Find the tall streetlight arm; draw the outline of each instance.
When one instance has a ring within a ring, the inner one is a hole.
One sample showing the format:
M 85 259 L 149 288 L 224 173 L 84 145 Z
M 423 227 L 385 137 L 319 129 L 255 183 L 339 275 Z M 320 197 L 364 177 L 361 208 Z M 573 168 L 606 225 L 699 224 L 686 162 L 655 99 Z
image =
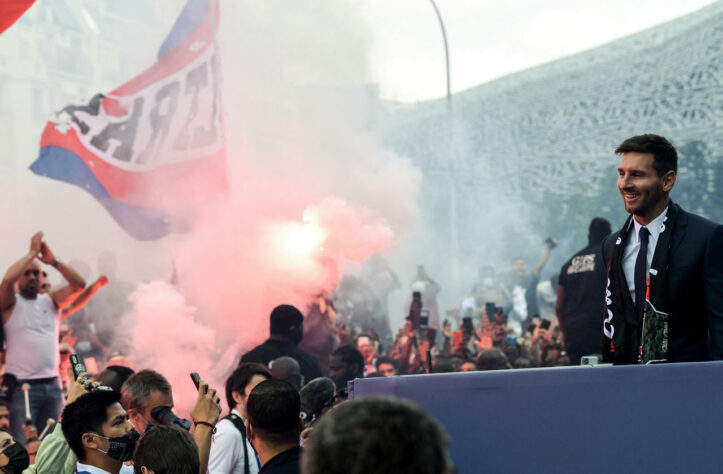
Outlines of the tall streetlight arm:
M 451 95 L 450 72 L 449 52 L 446 32 L 443 20 L 440 12 L 434 0 L 430 0 L 438 19 L 440 25 L 443 38 L 445 52 L 446 70 L 446 78 L 447 100 L 448 107 L 451 108 Z

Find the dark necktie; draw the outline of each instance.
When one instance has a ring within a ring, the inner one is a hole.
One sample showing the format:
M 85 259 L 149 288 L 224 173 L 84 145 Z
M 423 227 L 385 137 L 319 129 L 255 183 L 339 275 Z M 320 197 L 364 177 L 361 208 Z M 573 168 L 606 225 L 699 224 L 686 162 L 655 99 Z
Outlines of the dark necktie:
M 647 285 L 647 258 L 648 242 L 650 233 L 646 227 L 640 227 L 639 234 L 640 248 L 636 259 L 634 271 L 635 299 L 635 307 L 638 318 L 642 318 L 644 313 Z

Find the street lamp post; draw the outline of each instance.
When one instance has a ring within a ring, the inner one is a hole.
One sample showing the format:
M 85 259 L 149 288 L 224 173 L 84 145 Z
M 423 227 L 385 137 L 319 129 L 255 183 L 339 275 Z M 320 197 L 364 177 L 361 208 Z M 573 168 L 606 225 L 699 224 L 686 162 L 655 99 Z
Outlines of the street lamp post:
M 440 12 L 434 0 L 430 0 L 439 22 L 443 38 L 445 54 L 446 74 L 446 94 L 447 104 L 446 121 L 447 139 L 450 163 L 449 174 L 449 215 L 452 274 L 453 285 L 456 287 L 459 280 L 458 251 L 459 245 L 458 240 L 456 198 L 457 193 L 456 180 L 457 159 L 454 138 L 450 71 L 449 50 L 445 26 Z

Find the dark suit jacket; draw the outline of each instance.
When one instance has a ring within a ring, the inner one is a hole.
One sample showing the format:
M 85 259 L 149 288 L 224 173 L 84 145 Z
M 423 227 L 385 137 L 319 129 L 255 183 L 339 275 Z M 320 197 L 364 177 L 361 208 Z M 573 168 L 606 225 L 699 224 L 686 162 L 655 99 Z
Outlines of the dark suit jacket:
M 679 215 L 672 236 L 672 241 L 668 258 L 668 277 L 669 349 L 668 360 L 674 362 L 716 360 L 723 359 L 723 226 L 679 209 Z M 621 231 L 610 234 L 603 244 L 603 262 L 608 269 L 614 245 Z M 626 319 L 634 318 L 634 304 L 628 291 L 624 291 Z

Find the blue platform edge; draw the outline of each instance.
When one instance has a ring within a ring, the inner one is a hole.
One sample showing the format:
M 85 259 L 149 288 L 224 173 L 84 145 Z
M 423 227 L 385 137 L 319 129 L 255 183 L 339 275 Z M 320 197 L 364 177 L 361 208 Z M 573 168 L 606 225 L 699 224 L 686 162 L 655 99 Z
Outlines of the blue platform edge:
M 723 473 L 723 361 L 639 366 L 595 366 L 416 375 L 384 378 L 358 379 L 350 383 L 350 399 L 379 394 L 406 398 L 421 405 L 443 425 L 450 438 L 449 450 L 458 473 L 647 473 Z

